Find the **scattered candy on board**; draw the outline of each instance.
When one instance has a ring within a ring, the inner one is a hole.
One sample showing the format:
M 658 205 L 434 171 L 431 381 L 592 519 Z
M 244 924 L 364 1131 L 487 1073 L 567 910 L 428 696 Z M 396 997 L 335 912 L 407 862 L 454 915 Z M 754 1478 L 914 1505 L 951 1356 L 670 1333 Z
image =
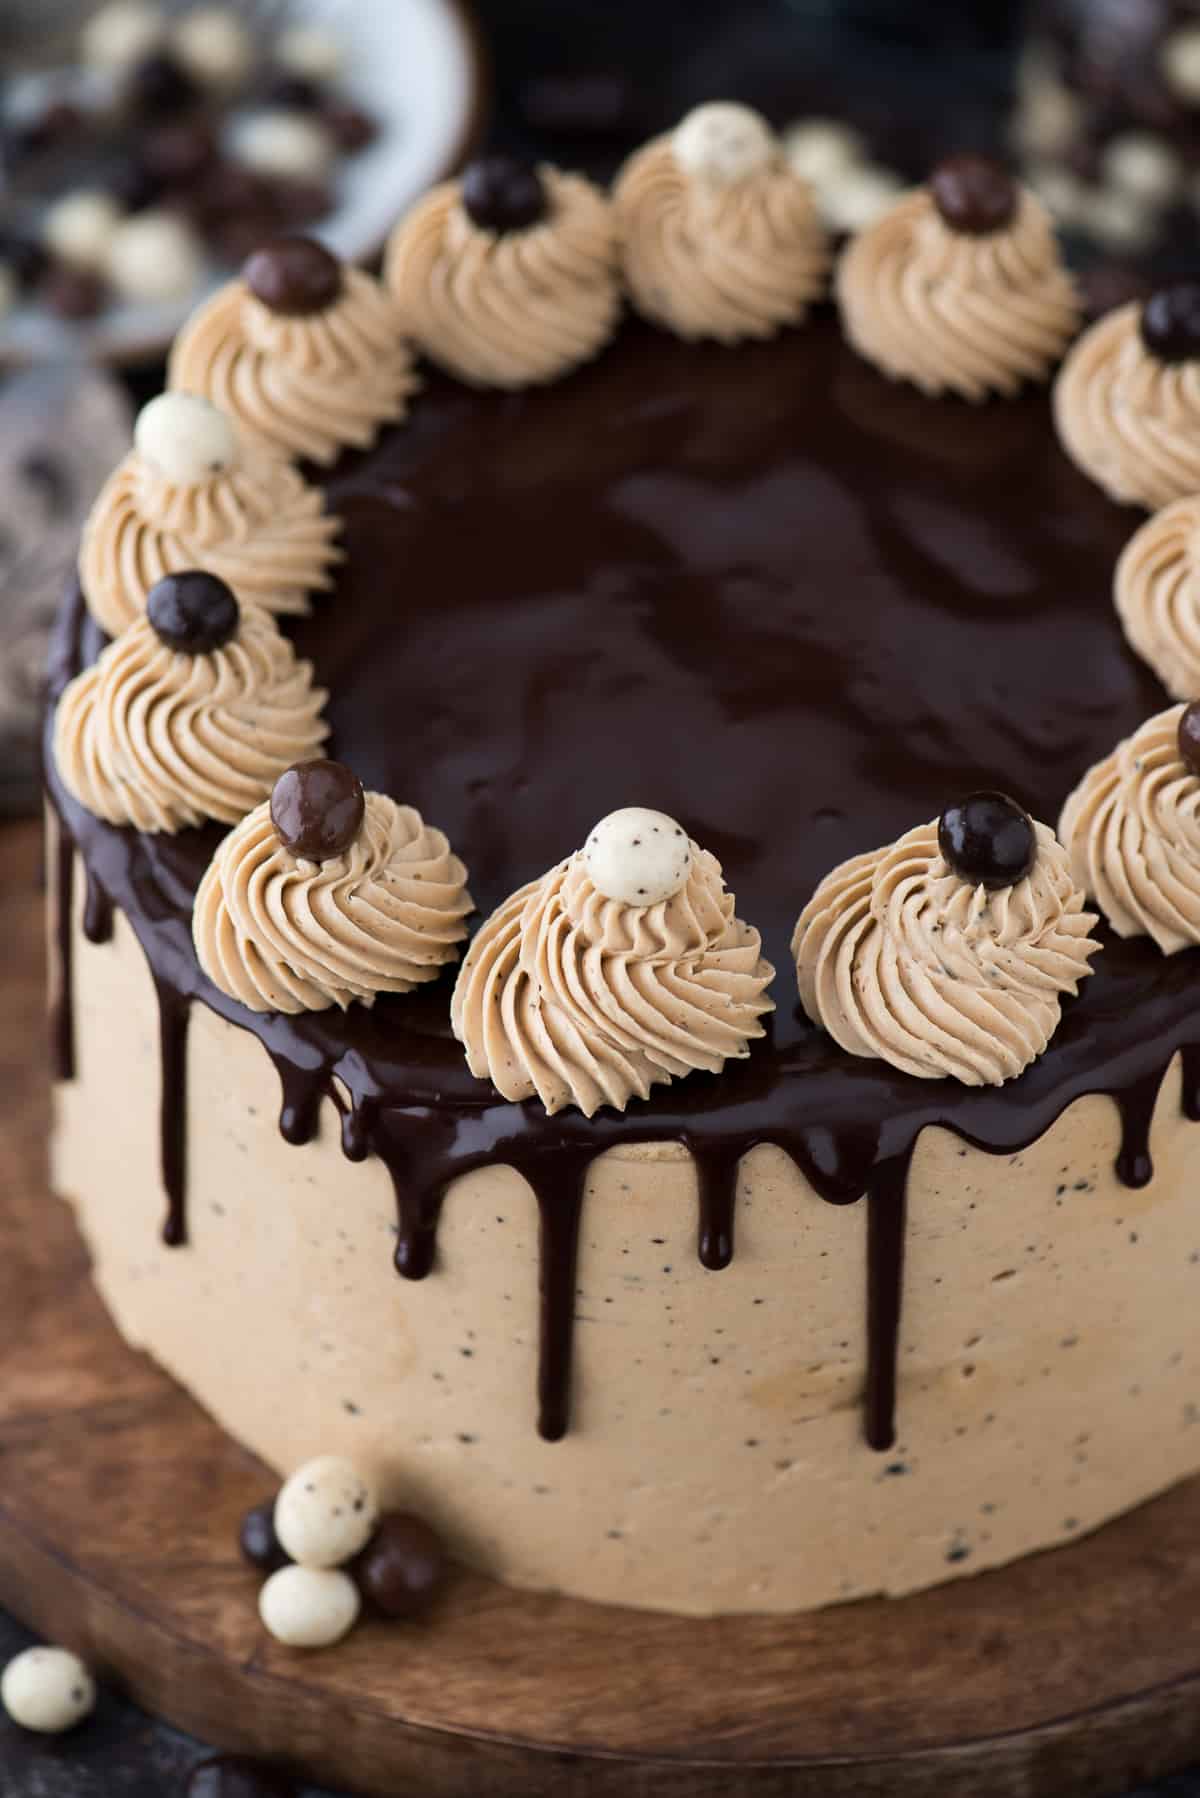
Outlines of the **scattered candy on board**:
M 242 1556 L 253 1568 L 268 1575 L 259 1595 L 260 1618 L 271 1636 L 288 1646 L 309 1649 L 330 1646 L 343 1638 L 357 1621 L 364 1598 L 376 1614 L 391 1619 L 413 1619 L 426 1611 L 439 1593 L 448 1572 L 444 1544 L 431 1525 L 408 1512 L 381 1513 L 373 1482 L 347 1458 L 329 1455 L 306 1462 L 289 1477 L 274 1500 L 263 1501 L 244 1514 L 238 1537 Z

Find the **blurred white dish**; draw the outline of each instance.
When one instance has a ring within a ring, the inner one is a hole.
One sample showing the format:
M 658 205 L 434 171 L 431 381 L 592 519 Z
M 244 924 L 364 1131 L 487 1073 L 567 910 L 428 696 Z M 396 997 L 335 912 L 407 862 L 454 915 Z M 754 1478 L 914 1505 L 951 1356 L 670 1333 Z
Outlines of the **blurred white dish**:
M 378 252 L 393 222 L 429 185 L 451 171 L 469 145 L 483 108 L 483 72 L 473 22 L 462 0 L 296 0 L 288 16 L 328 28 L 344 46 L 344 69 L 337 86 L 350 102 L 365 109 L 378 124 L 378 136 L 366 149 L 340 160 L 335 179 L 336 209 L 308 229 L 345 259 L 363 260 Z M 70 326 L 35 305 L 24 305 L 0 318 L 0 366 L 79 355 L 113 363 L 149 361 L 164 355 L 178 328 L 200 300 L 233 271 L 213 265 L 194 294 L 185 301 L 111 304 L 97 320 Z

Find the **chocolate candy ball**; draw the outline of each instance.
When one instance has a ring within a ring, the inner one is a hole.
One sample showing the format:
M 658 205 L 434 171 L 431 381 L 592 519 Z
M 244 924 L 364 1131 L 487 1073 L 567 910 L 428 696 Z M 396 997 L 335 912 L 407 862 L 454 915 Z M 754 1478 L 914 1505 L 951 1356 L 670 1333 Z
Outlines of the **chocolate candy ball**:
M 439 1535 L 424 1520 L 406 1513 L 388 1513 L 383 1517 L 370 1541 L 352 1568 L 362 1593 L 385 1617 L 402 1618 L 417 1616 L 428 1608 L 446 1579 L 446 1553 Z
M 232 1756 L 214 1756 L 200 1763 L 193 1769 L 186 1788 L 186 1798 L 296 1798 L 297 1787 L 285 1775 L 263 1764 Z
M 52 268 L 41 288 L 41 296 L 45 304 L 56 316 L 74 322 L 93 318 L 104 309 L 107 298 L 107 289 L 102 277 L 90 270 L 63 264 Z
M 1015 884 L 1029 873 L 1037 857 L 1037 838 L 1031 818 L 1015 801 L 996 791 L 975 792 L 943 813 L 938 824 L 938 845 L 949 867 L 964 880 L 994 891 Z
M 1180 281 L 1157 291 L 1146 301 L 1141 314 L 1141 337 L 1146 350 L 1159 361 L 1169 363 L 1183 362 L 1200 356 L 1200 281 Z
M 271 1573 L 288 1564 L 290 1558 L 278 1540 L 274 1525 L 274 1498 L 255 1506 L 244 1515 L 239 1531 L 239 1545 L 243 1558 L 252 1566 L 266 1573 Z
M 546 215 L 547 201 L 541 177 L 532 165 L 508 156 L 491 156 L 472 163 L 463 174 L 461 194 L 463 206 L 473 223 L 481 229 L 496 232 L 516 231 L 534 225 Z
M 938 212 L 951 229 L 967 235 L 986 235 L 1003 229 L 1010 223 L 1016 209 L 1018 192 L 1015 182 L 1003 165 L 991 158 L 976 154 L 963 154 L 943 160 L 934 170 L 929 185 Z
M 147 598 L 147 617 L 160 640 L 167 648 L 195 655 L 213 652 L 227 644 L 237 632 L 240 616 L 238 603 L 232 590 L 220 577 L 202 570 L 193 570 L 166 576 L 152 587 Z
M 321 117 L 339 149 L 352 155 L 368 146 L 378 136 L 378 127 L 372 115 L 359 107 L 341 103 L 323 105 Z
M 282 845 L 297 857 L 317 862 L 343 855 L 358 837 L 365 815 L 365 796 L 360 782 L 350 769 L 335 761 L 320 759 L 292 766 L 277 780 L 270 801 L 270 815 Z
M 1180 718 L 1177 735 L 1179 754 L 1190 773 L 1200 777 L 1200 701 L 1193 701 L 1186 706 Z
M 142 118 L 166 118 L 194 105 L 199 97 L 199 90 L 185 68 L 167 51 L 153 51 L 133 68 L 128 79 L 127 98 L 132 109 Z
M 322 245 L 311 238 L 295 235 L 278 237 L 253 253 L 245 263 L 243 277 L 254 295 L 273 313 L 289 316 L 305 316 L 321 312 L 336 301 L 342 291 L 342 269 L 338 259 Z

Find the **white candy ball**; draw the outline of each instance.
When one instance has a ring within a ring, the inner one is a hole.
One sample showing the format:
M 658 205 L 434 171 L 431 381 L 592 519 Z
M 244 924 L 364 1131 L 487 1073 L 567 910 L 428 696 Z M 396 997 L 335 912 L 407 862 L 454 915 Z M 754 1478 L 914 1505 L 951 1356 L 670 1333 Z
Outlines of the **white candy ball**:
M 8 1663 L 0 1680 L 0 1701 L 11 1718 L 21 1727 L 38 1733 L 55 1734 L 69 1730 L 90 1715 L 96 1704 L 96 1685 L 84 1663 L 75 1655 L 61 1648 L 42 1646 L 25 1650 Z
M 592 883 L 602 895 L 630 906 L 647 907 L 669 899 L 686 885 L 691 866 L 691 850 L 687 834 L 673 818 L 655 810 L 630 806 L 611 813 L 592 830 L 583 849 L 583 860 Z
M 43 240 L 52 254 L 61 260 L 80 268 L 99 269 L 104 265 L 111 240 L 121 218 L 121 211 L 111 196 L 99 190 L 80 189 L 65 195 L 50 207 L 44 217 L 42 229 Z
M 141 0 L 115 0 L 112 4 L 102 7 L 88 22 L 81 36 L 83 60 L 91 67 L 110 73 L 123 73 L 162 44 L 164 33 L 164 23 L 158 8 Z
M 272 109 L 244 121 L 235 138 L 235 150 L 240 162 L 258 173 L 283 180 L 320 180 L 327 174 L 335 154 L 335 146 L 329 133 L 316 121 L 300 113 Z
M 187 298 L 198 284 L 203 268 L 202 249 L 196 236 L 180 218 L 166 211 L 147 210 L 120 223 L 108 246 L 107 273 L 118 293 L 132 301 L 164 301 Z
M 1130 253 L 1139 252 L 1149 247 L 1157 231 L 1157 216 L 1139 200 L 1114 188 L 1088 192 L 1081 220 L 1082 227 L 1099 243 L 1111 250 Z
M 354 1581 L 344 1572 L 291 1565 L 281 1568 L 267 1579 L 259 1595 L 259 1613 L 264 1626 L 275 1639 L 291 1647 L 314 1649 L 333 1645 L 347 1634 L 359 1616 L 361 1599 Z
M 833 230 L 850 233 L 860 231 L 875 223 L 888 209 L 903 190 L 905 184 L 892 171 L 866 163 L 860 167 L 847 168 L 821 190 L 818 196 L 820 211 L 827 225 Z
M 275 1532 L 281 1545 L 294 1561 L 306 1567 L 321 1569 L 336 1567 L 350 1560 L 366 1546 L 378 1520 L 378 1500 L 375 1490 L 354 1464 L 339 1456 L 323 1456 L 304 1464 L 286 1481 L 277 1498 L 274 1513 Z
M 1148 204 L 1162 206 L 1170 203 L 1182 186 L 1183 170 L 1180 158 L 1163 140 L 1147 133 L 1131 132 L 1115 138 L 1106 146 L 1102 161 L 1103 174 L 1108 182 L 1123 193 Z
M 865 153 L 864 140 L 852 128 L 838 121 L 822 119 L 809 119 L 794 124 L 784 133 L 783 148 L 787 161 L 795 173 L 820 188 L 843 171 L 862 163 Z
M 1167 84 L 1176 97 L 1190 104 L 1200 104 L 1200 25 L 1189 25 L 1170 36 L 1162 46 L 1160 54 L 1162 71 Z
M 283 31 L 275 43 L 273 51 L 274 60 L 291 74 L 316 82 L 330 81 L 340 73 L 343 61 L 342 45 L 333 34 L 316 25 L 297 24 Z
M 166 392 L 147 403 L 139 413 L 135 427 L 135 443 L 138 453 L 170 482 L 182 486 L 197 485 L 230 468 L 238 458 L 235 432 L 227 417 L 204 398 L 184 392 Z
M 197 80 L 216 87 L 235 87 L 245 80 L 253 66 L 254 48 L 249 32 L 235 13 L 224 7 L 200 7 L 184 15 L 176 25 L 173 36 L 173 46 L 180 61 Z
M 1054 157 L 1067 150 L 1083 126 L 1083 109 L 1071 92 L 1049 73 L 1042 72 L 1030 82 L 1019 100 L 1012 133 L 1019 146 L 1029 155 Z
M 1089 202 L 1089 191 L 1072 170 L 1061 164 L 1047 163 L 1035 166 L 1026 172 L 1029 185 L 1059 223 L 1069 225 L 1078 224 L 1086 215 Z
M 706 178 L 722 185 L 736 183 L 767 164 L 774 153 L 775 139 L 765 120 L 755 111 L 745 106 L 729 102 L 715 102 L 694 108 L 674 130 L 671 141 L 675 161 L 685 173 Z

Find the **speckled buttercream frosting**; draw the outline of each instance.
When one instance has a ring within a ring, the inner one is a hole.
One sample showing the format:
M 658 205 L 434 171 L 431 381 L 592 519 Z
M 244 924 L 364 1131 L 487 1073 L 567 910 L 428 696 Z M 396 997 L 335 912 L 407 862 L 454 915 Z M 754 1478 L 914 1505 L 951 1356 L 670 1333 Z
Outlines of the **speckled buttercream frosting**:
M 691 113 L 674 131 L 637 150 L 620 172 L 614 190 L 624 275 L 634 304 L 645 316 L 688 339 L 710 338 L 729 343 L 771 336 L 783 326 L 800 323 L 811 304 L 824 292 L 831 257 L 811 189 L 790 167 L 782 147 L 761 118 L 746 108 L 714 104 Z
M 278 614 L 304 612 L 312 592 L 328 588 L 340 552 L 336 546 L 337 520 L 326 512 L 322 495 L 279 453 L 240 441 L 225 415 L 196 396 L 173 392 L 151 402 L 140 415 L 136 445 L 103 487 L 85 525 L 80 554 L 80 579 L 91 615 L 112 637 L 117 635 L 143 611 L 150 588 L 164 576 L 199 566 L 226 579 L 242 597 Z
M 1003 170 L 981 158 L 963 156 L 941 165 L 928 186 L 904 196 L 878 221 L 854 239 L 842 257 L 837 276 L 838 299 L 847 336 L 857 349 L 890 377 L 910 381 L 929 394 L 954 393 L 972 401 L 1015 393 L 1024 383 L 1046 381 L 1079 326 L 1080 308 L 1074 285 L 1063 264 L 1049 215 L 1033 194 L 1014 183 Z
M 373 277 L 353 267 L 345 267 L 311 240 L 285 238 L 263 248 L 249 261 L 241 279 L 226 284 L 191 319 L 172 349 L 169 372 L 171 387 L 207 397 L 233 419 L 244 436 L 259 439 L 278 452 L 328 465 L 344 447 L 367 448 L 385 421 L 402 418 L 415 385 L 411 354 L 392 299 Z
M 1075 346 L 1056 382 L 1054 396 L 1057 427 L 1065 448 L 1078 465 L 1116 500 L 1160 508 L 1200 487 L 1200 304 L 1191 312 L 1178 301 L 1191 293 L 1190 283 L 1155 295 L 1145 306 L 1133 302 L 1096 321 Z

